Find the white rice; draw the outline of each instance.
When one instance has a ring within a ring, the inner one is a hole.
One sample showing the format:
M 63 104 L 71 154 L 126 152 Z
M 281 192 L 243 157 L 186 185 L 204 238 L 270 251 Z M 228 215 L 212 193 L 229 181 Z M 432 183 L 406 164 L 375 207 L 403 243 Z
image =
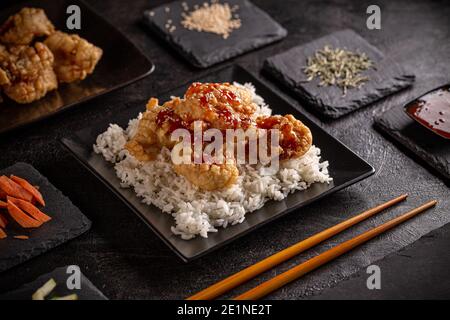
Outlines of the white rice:
M 264 168 L 260 166 L 244 165 L 238 166 L 240 174 L 237 183 L 228 189 L 210 192 L 201 190 L 173 171 L 171 163 L 170 150 L 163 148 L 155 161 L 144 163 L 137 160 L 124 149 L 126 142 L 135 134 L 140 116 L 135 119 L 131 120 L 126 130 L 115 124 L 111 124 L 105 132 L 99 135 L 93 148 L 96 153 L 102 154 L 105 160 L 115 164 L 116 173 L 121 182 L 121 186 L 125 188 L 133 188 L 137 196 L 141 197 L 143 202 L 149 205 L 154 205 L 175 218 L 175 224 L 171 229 L 173 233 L 186 240 L 194 238 L 198 235 L 207 238 L 209 232 L 217 232 L 217 227 L 225 227 L 243 222 L 245 218 L 245 214 L 259 209 L 269 200 L 281 201 L 290 193 L 300 190 L 305 190 L 313 183 L 330 183 L 332 179 L 328 173 L 328 161 L 320 162 L 320 149 L 314 146 L 301 158 L 281 162 L 279 171 L 272 175 L 262 174 Z M 256 94 L 252 84 L 248 83 L 243 85 L 254 93 L 253 101 L 259 106 L 258 115 L 271 115 L 271 109 L 264 102 L 263 98 Z

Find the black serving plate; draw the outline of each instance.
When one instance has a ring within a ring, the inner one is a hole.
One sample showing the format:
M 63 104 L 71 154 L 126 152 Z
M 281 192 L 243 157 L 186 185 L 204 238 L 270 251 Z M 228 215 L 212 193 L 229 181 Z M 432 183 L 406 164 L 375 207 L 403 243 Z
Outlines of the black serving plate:
M 182 0 L 168 3 L 144 12 L 144 23 L 156 34 L 166 41 L 191 64 L 200 68 L 205 68 L 247 52 L 280 40 L 287 36 L 287 31 L 267 14 L 248 0 L 226 0 L 230 7 L 239 6 L 239 8 L 236 12 L 241 20 L 241 27 L 234 30 L 227 39 L 223 39 L 221 35 L 211 33 L 188 30 L 181 25 L 183 9 L 183 1 L 192 10 L 195 5 L 202 6 L 205 0 Z M 171 32 L 167 25 L 168 20 L 172 21 L 171 26 L 177 28 Z
M 0 170 L 0 175 L 9 175 L 13 174 L 24 178 L 32 184 L 39 186 L 41 192 L 46 202 L 46 206 L 41 210 L 53 218 L 49 222 L 45 223 L 40 227 L 36 229 L 26 229 L 22 228 L 8 217 L 9 223 L 6 229 L 7 238 L 0 240 L 0 272 L 4 271 L 41 254 L 55 247 L 80 235 L 90 229 L 91 223 L 89 219 L 82 214 L 78 208 L 43 176 L 35 169 L 31 165 L 24 163 L 17 163 L 10 167 Z M 29 240 L 20 240 L 12 237 L 16 235 L 29 235 Z
M 32 282 L 24 285 L 17 289 L 0 295 L 0 300 L 31 300 L 33 294 L 49 280 L 54 279 L 57 284 L 56 288 L 51 293 L 46 299 L 51 299 L 51 297 L 61 297 L 72 294 L 77 294 L 79 300 L 108 300 L 99 289 L 93 285 L 91 281 L 80 271 L 80 288 L 69 289 L 67 286 L 67 281 L 74 273 L 73 269 L 67 269 L 70 267 L 68 266 L 58 268 L 49 273 L 40 276 Z M 69 266 L 73 267 L 77 266 Z
M 196 80 L 202 82 L 230 82 L 237 81 L 241 83 L 250 82 L 254 84 L 257 91 L 273 109 L 274 113 L 284 114 L 291 113 L 301 120 L 311 129 L 314 139 L 314 144 L 321 148 L 323 159 L 330 162 L 330 173 L 335 180 L 330 184 L 314 184 L 307 190 L 291 194 L 284 200 L 279 202 L 273 201 L 269 202 L 261 209 L 247 215 L 243 223 L 223 229 L 216 233 L 210 233 L 206 239 L 199 237 L 186 241 L 175 235 L 169 229 L 174 223 L 173 218 L 155 207 L 143 204 L 131 189 L 121 189 L 119 180 L 116 176 L 113 166 L 91 150 L 97 136 L 107 129 L 109 123 L 116 123 L 122 126 L 126 126 L 129 120 L 145 109 L 145 101 L 134 106 L 130 106 L 126 112 L 107 118 L 101 123 L 93 124 L 70 137 L 62 140 L 63 143 L 74 156 L 112 190 L 117 195 L 176 253 L 185 261 L 191 260 L 214 250 L 286 214 L 357 182 L 369 176 L 374 173 L 374 169 L 366 162 L 341 143 L 299 112 L 285 100 L 276 94 L 260 80 L 239 66 L 233 66 L 220 70 Z M 158 97 L 162 101 L 166 101 L 172 96 L 179 96 L 183 95 L 189 83 Z
M 49 93 L 41 99 L 32 103 L 23 105 L 18 104 L 4 96 L 4 101 L 0 105 L 0 133 L 29 124 L 56 114 L 81 103 L 129 84 L 146 76 L 153 71 L 154 65 L 142 54 L 138 48 L 120 32 L 81 1 L 58 0 L 46 1 L 26 1 L 20 2 L 6 8 L 1 8 L 0 17 L 1 24 L 9 15 L 16 13 L 24 6 L 42 8 L 58 30 L 70 33 L 75 33 L 66 29 L 66 8 L 70 5 L 78 5 L 81 10 L 81 30 L 74 30 L 83 38 L 103 49 L 103 55 L 93 73 L 84 80 L 76 83 L 66 84 L 60 84 L 58 89 Z

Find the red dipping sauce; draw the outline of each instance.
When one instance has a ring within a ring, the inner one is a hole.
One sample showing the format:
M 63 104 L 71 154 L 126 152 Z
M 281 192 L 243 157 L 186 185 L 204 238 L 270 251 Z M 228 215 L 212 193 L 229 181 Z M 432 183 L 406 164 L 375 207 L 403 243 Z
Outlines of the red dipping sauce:
M 410 117 L 437 134 L 443 138 L 450 139 L 450 85 L 446 85 L 430 92 L 408 104 L 405 106 L 405 110 Z

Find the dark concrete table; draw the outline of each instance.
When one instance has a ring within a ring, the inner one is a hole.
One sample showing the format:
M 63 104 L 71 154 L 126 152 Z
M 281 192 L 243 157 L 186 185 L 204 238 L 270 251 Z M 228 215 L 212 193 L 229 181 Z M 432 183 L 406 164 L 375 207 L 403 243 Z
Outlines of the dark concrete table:
M 0 167 L 6 167 L 20 160 L 31 163 L 68 196 L 93 222 L 93 229 L 81 237 L 33 260 L 0 275 L 0 292 L 16 287 L 60 266 L 77 263 L 91 281 L 111 299 L 152 298 L 156 299 L 181 298 L 296 241 L 286 230 L 293 230 L 303 222 L 299 216 L 292 214 L 261 229 L 224 248 L 190 264 L 184 264 L 113 195 L 62 148 L 58 141 L 62 137 L 107 114 L 111 115 L 124 109 L 127 101 L 139 101 L 177 86 L 211 70 L 198 71 L 188 65 L 162 42 L 149 35 L 138 22 L 143 10 L 164 2 L 153 0 L 113 1 L 91 1 L 91 4 L 135 42 L 156 65 L 156 71 L 146 79 L 46 121 L 0 138 Z M 367 1 L 287 1 L 253 0 L 289 30 L 289 36 L 284 41 L 238 58 L 229 63 L 237 62 L 258 73 L 265 58 L 275 53 L 339 29 L 353 28 L 387 54 L 401 60 L 417 74 L 417 81 L 414 87 L 336 121 L 322 121 L 273 84 L 274 90 L 286 96 L 304 112 L 370 162 L 377 170 L 375 176 L 306 208 L 301 215 L 313 215 L 318 211 L 357 211 L 401 192 L 409 191 L 417 203 L 427 200 L 434 195 L 442 200 L 440 211 L 450 213 L 450 204 L 446 198 L 449 189 L 440 179 L 417 162 L 396 145 L 386 139 L 371 126 L 374 114 L 410 99 L 426 89 L 450 80 L 450 5 L 444 1 L 377 1 L 382 10 L 382 31 L 370 31 L 365 28 Z M 414 290 L 404 296 L 400 274 L 403 268 L 394 261 L 389 286 L 377 293 L 377 297 L 432 297 L 449 298 L 449 275 L 440 273 L 450 268 L 450 259 L 437 259 L 433 252 L 444 255 L 450 245 L 450 238 L 442 236 L 421 240 L 430 245 L 412 258 L 404 267 L 416 262 L 427 267 L 409 269 L 409 276 L 417 282 Z M 297 299 L 313 294 L 318 296 L 323 288 L 310 283 L 305 290 L 300 290 L 296 282 L 285 290 L 281 290 L 269 297 L 277 299 Z M 347 285 L 344 280 L 337 287 L 326 290 L 326 297 L 341 297 L 355 290 L 361 290 L 361 297 L 368 297 L 360 283 Z M 379 264 L 389 270 L 390 262 L 394 255 Z M 324 287 L 335 287 L 336 281 L 329 281 Z M 423 272 L 439 276 L 422 276 Z

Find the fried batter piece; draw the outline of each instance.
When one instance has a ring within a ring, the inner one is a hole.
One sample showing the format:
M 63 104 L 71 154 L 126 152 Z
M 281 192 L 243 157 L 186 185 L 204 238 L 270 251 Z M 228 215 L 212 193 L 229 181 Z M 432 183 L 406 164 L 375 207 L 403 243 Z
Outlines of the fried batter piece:
M 236 182 L 239 175 L 239 171 L 235 164 L 209 164 L 203 163 L 201 164 L 181 164 L 173 166 L 175 172 L 185 177 L 188 181 L 204 190 L 211 191 L 230 187 L 232 185 Z
M 54 60 L 52 52 L 43 43 L 37 42 L 34 47 L 28 46 L 14 46 L 8 49 L 0 49 L 0 84 L 5 94 L 13 100 L 19 103 L 29 103 L 39 99 L 44 96 L 50 91 L 56 89 L 58 85 L 56 77 L 52 67 Z
M 194 83 L 188 89 L 183 99 L 175 97 L 161 106 L 156 98 L 150 99 L 147 108 L 139 123 L 137 133 L 126 145 L 127 150 L 140 161 L 151 161 L 156 157 L 161 147 L 173 148 L 176 143 L 170 139 L 171 133 L 178 128 L 183 128 L 193 132 L 195 121 L 202 121 L 202 129 L 214 128 L 219 130 L 234 129 L 253 129 L 260 130 L 279 129 L 279 147 L 276 154 L 283 160 L 300 157 L 308 151 L 312 144 L 312 136 L 308 127 L 291 115 L 281 116 L 256 117 L 255 112 L 257 107 L 253 101 L 252 93 L 245 89 L 228 84 L 204 83 Z M 197 164 L 175 164 L 173 168 L 179 174 L 184 176 L 188 181 L 204 190 L 210 191 L 226 188 L 235 183 L 239 175 L 236 163 L 217 163 L 213 162 Z
M 93 72 L 104 51 L 75 34 L 68 34 L 58 31 L 47 38 L 44 42 L 54 54 L 55 60 L 54 69 L 59 81 L 60 82 L 69 83 L 75 81 L 84 79 Z
M 35 37 L 48 36 L 52 34 L 55 30 L 54 26 L 47 17 L 44 10 L 36 8 L 29 8 L 25 7 L 17 13 L 9 17 L 0 28 L 0 41 L 9 45 L 27 45 L 31 43 Z
M 256 106 L 252 99 L 252 95 L 248 90 L 226 83 L 197 83 L 192 84 L 186 92 L 185 97 L 181 103 L 175 105 L 175 113 L 184 120 L 194 119 L 206 122 L 210 127 L 222 130 L 228 129 L 247 128 L 251 125 L 251 115 L 256 111 Z
M 278 129 L 279 131 L 280 159 L 283 160 L 302 157 L 312 146 L 312 135 L 310 129 L 292 115 L 289 114 L 284 116 L 277 115 L 266 117 L 258 117 L 256 121 L 258 128 L 269 130 L 272 129 Z

